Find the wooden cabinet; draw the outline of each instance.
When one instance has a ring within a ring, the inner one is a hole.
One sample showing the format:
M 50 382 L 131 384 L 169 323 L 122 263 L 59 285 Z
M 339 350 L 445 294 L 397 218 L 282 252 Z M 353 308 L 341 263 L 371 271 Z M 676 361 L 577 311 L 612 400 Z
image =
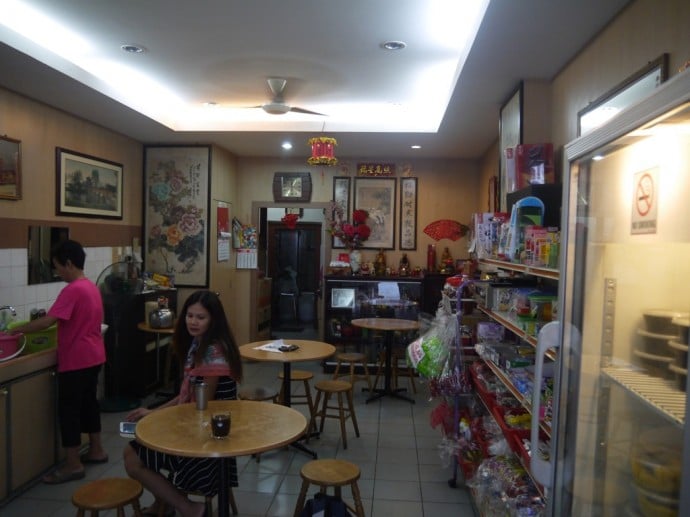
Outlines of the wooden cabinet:
M 353 318 L 384 317 L 406 319 L 417 319 L 422 301 L 422 279 L 418 277 L 361 277 L 336 275 L 325 277 L 325 319 L 325 342 L 337 345 L 359 344 L 362 330 L 349 324 Z
M 163 370 L 167 351 L 163 348 L 169 345 L 170 339 L 162 339 L 160 344 L 161 348 L 156 352 L 156 333 L 144 332 L 137 327 L 139 323 L 145 321 L 145 310 L 146 302 L 156 301 L 160 295 L 168 299 L 169 308 L 177 314 L 177 292 L 174 288 L 133 294 L 103 294 L 105 322 L 109 327 L 104 337 L 107 357 L 104 374 L 105 382 L 105 398 L 112 400 L 122 397 L 143 397 L 150 393 L 157 385 L 157 373 Z
M 16 490 L 53 466 L 57 462 L 56 395 L 56 373 L 54 368 L 37 372 L 27 377 L 12 383 L 9 390 L 11 452 L 10 457 L 11 489 Z
M 257 282 L 256 315 L 256 335 L 254 340 L 268 340 L 271 336 L 271 302 L 272 278 L 260 278 Z
M 425 273 L 423 279 L 423 297 L 422 312 L 429 314 L 433 317 L 435 315 L 442 297 L 442 291 L 446 281 L 451 275 L 440 273 Z
M 56 369 L 52 367 L 29 373 L 3 383 L 0 387 L 0 424 L 2 428 L 0 435 L 0 500 L 6 499 L 27 487 L 38 477 L 54 466 L 58 460 L 57 402 Z

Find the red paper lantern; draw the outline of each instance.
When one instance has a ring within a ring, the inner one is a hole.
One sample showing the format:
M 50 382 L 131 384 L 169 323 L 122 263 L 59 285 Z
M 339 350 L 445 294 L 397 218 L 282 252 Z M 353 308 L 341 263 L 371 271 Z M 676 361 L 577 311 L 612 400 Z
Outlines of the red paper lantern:
M 311 147 L 311 155 L 307 160 L 310 165 L 323 165 L 332 166 L 336 165 L 338 161 L 334 154 L 334 149 L 337 144 L 336 139 L 331 137 L 313 137 L 308 140 L 308 143 Z

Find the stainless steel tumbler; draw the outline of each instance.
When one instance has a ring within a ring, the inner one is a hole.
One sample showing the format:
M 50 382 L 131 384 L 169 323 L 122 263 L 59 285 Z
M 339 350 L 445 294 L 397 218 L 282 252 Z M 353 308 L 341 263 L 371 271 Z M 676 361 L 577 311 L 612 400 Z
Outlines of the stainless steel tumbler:
M 195 390 L 196 408 L 199 410 L 203 410 L 207 409 L 208 403 L 208 384 L 203 382 L 195 385 Z

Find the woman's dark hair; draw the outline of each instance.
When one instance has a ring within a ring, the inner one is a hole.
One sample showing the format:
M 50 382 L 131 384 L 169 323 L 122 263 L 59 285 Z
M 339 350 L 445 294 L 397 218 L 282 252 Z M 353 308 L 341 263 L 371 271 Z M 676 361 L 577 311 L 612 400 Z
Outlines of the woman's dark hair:
M 66 240 L 57 244 L 51 251 L 51 261 L 55 261 L 64 267 L 69 259 L 77 269 L 83 270 L 86 256 L 85 252 L 82 246 L 79 242 L 72 240 Z
M 193 339 L 187 328 L 186 321 L 186 314 L 189 307 L 198 303 L 208 311 L 210 316 L 210 322 L 208 330 L 202 337 L 194 358 L 196 364 L 203 358 L 210 344 L 221 345 L 230 368 L 231 375 L 236 382 L 242 382 L 242 363 L 238 347 L 231 330 L 222 304 L 217 293 L 207 290 L 200 290 L 193 293 L 188 297 L 179 313 L 173 337 L 174 346 L 182 369 Z

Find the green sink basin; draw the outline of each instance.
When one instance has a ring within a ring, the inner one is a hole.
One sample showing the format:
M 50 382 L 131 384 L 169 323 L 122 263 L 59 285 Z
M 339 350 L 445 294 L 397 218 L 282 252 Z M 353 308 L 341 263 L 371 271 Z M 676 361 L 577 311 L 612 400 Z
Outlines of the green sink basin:
M 40 332 L 26 333 L 25 335 L 27 340 L 23 355 L 37 352 L 53 348 L 57 345 L 57 325 L 55 324 L 48 328 Z M 27 321 L 17 321 L 9 324 L 8 328 L 13 328 L 29 322 Z

